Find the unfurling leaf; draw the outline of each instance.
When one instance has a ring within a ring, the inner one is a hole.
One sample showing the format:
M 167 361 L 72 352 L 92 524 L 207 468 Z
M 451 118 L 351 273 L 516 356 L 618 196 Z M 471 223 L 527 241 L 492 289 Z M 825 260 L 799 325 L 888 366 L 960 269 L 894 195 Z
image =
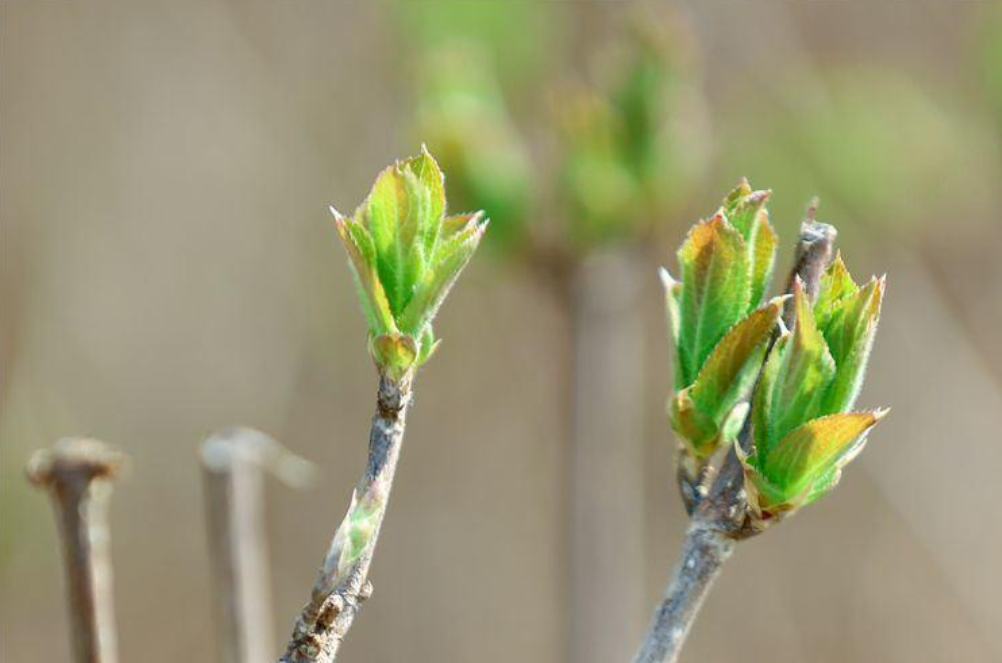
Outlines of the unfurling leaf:
M 758 518 L 772 518 L 791 512 L 814 501 L 835 487 L 843 467 L 861 451 L 865 443 L 867 433 L 886 413 L 886 409 L 877 411 L 827 415 L 807 422 L 788 433 L 773 449 L 763 452 L 758 450 L 749 458 L 742 458 L 746 476 L 746 488 L 749 495 L 749 503 Z
M 838 255 L 821 279 L 817 301 L 812 305 L 799 281 L 794 286 L 795 323 L 792 332 L 786 332 L 777 340 L 763 369 L 754 397 L 751 416 L 754 450 L 748 455 L 740 454 L 744 465 L 749 503 L 760 522 L 787 514 L 823 496 L 837 484 L 842 469 L 862 448 L 868 431 L 887 411 L 850 412 L 859 390 L 877 326 L 884 289 L 884 279 L 874 279 L 861 289 L 855 284 Z
M 677 394 L 671 406 L 671 420 L 676 432 L 691 445 L 694 453 L 704 459 L 713 453 L 720 444 L 727 441 L 724 423 L 731 415 L 733 409 L 747 394 L 754 384 L 767 347 L 767 343 L 782 312 L 785 297 L 779 297 L 753 312 L 731 328 L 718 344 L 702 367 L 693 384 Z
M 768 345 L 783 309 L 783 297 L 761 304 L 771 274 L 775 248 L 775 239 L 765 206 L 770 195 L 769 191 L 754 191 L 743 179 L 726 198 L 716 215 L 693 226 L 678 253 L 680 280 L 676 281 L 662 269 L 670 327 L 675 347 L 675 396 L 671 399 L 670 414 L 672 425 L 699 466 L 727 441 L 728 432 L 739 430 L 743 421 L 737 419 L 734 407 L 747 397 L 754 384 Z
M 397 380 L 429 358 L 437 343 L 432 330 L 432 321 L 452 285 L 477 248 L 487 225 L 481 213 L 448 217 L 446 213 L 444 178 L 436 162 L 425 149 L 420 155 L 391 166 L 380 173 L 368 197 L 350 219 L 332 209 L 339 235 L 347 251 L 369 330 L 369 350 L 381 371 Z

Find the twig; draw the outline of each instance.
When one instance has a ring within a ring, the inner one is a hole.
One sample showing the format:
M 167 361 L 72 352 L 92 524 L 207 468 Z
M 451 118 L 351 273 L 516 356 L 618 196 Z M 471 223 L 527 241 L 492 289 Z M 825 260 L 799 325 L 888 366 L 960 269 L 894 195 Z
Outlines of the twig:
M 664 597 L 654 614 L 649 633 L 634 660 L 638 663 L 659 663 L 663 661 L 675 661 L 683 643 L 707 594 L 723 565 L 733 552 L 735 540 L 697 520 L 691 526 L 685 538 L 680 558 L 672 580 L 666 589 Z
M 304 486 L 311 480 L 314 470 L 312 464 L 294 455 L 267 435 L 249 428 L 228 428 L 211 436 L 202 446 L 201 455 L 205 479 L 210 548 L 216 590 L 215 597 L 219 657 L 220 663 L 265 663 L 274 657 L 274 639 L 269 580 L 267 547 L 263 527 L 262 470 L 269 470 L 286 483 L 296 487 Z
M 634 663 L 673 663 L 678 660 L 685 639 L 703 601 L 724 563 L 730 556 L 736 542 L 759 533 L 748 517 L 742 466 L 732 446 L 727 452 L 719 472 L 709 478 L 712 483 L 706 495 L 694 510 L 692 523 L 683 543 L 682 558 L 666 591 L 662 602 L 656 610 L 641 648 L 634 659 Z M 797 277 L 803 282 L 806 293 L 813 298 L 817 294 L 821 276 L 831 259 L 836 233 L 834 227 L 814 221 L 816 203 L 812 203 L 801 231 L 787 293 L 791 292 Z M 749 451 L 751 440 L 750 417 L 745 423 L 737 440 L 744 451 Z
M 352 537 L 348 536 L 349 518 L 345 519 L 335 533 L 312 591 L 311 598 L 297 619 L 291 639 L 279 663 L 331 663 L 335 659 L 343 639 L 352 625 L 361 603 L 372 593 L 367 577 L 394 476 L 405 428 L 405 414 L 411 399 L 410 377 L 397 382 L 381 375 L 378 392 L 376 412 L 371 425 L 367 467 L 356 488 L 349 516 L 355 511 L 357 503 L 373 505 L 374 521 L 363 550 L 356 557 L 346 557 L 346 551 Z
M 124 464 L 125 456 L 96 440 L 76 438 L 63 438 L 50 449 L 36 452 L 29 461 L 26 474 L 32 483 L 46 489 L 52 497 L 63 545 L 74 659 L 75 663 L 117 663 L 117 649 L 112 590 L 112 572 L 109 549 L 110 537 L 107 520 L 109 500 L 112 488 L 112 479 Z

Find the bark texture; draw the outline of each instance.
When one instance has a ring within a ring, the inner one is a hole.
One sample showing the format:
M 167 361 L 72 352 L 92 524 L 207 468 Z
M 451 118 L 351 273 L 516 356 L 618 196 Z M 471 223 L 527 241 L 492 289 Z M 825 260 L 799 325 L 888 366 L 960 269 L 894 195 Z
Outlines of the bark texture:
M 677 660 L 683 644 L 703 602 L 726 561 L 732 554 L 735 540 L 697 521 L 692 525 L 687 534 L 673 579 L 666 589 L 664 597 L 653 616 L 648 636 L 634 659 L 634 663 L 669 663 Z
M 356 497 L 380 492 L 383 501 L 374 529 L 363 552 L 346 568 L 341 564 L 343 551 L 336 531 L 308 602 L 297 619 L 290 642 L 279 663 L 329 663 L 334 661 L 345 636 L 351 627 L 363 601 L 371 594 L 372 587 L 368 580 L 368 573 L 393 480 L 405 429 L 405 415 L 411 399 L 410 378 L 398 382 L 381 375 L 377 399 L 376 413 L 371 426 L 367 466 L 356 488 Z

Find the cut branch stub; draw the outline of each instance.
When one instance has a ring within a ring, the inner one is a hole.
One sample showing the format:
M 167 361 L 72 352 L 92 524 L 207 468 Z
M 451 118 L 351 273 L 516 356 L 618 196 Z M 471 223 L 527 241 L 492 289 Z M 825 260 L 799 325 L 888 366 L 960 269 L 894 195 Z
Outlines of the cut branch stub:
M 110 538 L 107 520 L 108 506 L 113 479 L 125 465 L 126 456 L 97 440 L 78 438 L 63 438 L 50 449 L 36 452 L 29 461 L 26 474 L 32 483 L 47 490 L 52 497 L 63 545 L 74 663 L 117 663 L 117 650 L 112 589 L 112 573 L 109 548 Z

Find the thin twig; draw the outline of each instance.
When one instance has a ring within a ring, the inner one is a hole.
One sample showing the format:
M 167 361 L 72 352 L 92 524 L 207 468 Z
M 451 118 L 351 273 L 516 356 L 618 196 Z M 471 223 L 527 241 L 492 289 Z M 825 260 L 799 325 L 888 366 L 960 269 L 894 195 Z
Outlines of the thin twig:
M 378 391 L 376 413 L 372 420 L 367 467 L 356 488 L 350 513 L 355 510 L 356 504 L 366 502 L 376 505 L 375 520 L 364 549 L 348 563 L 345 562 L 346 546 L 350 544 L 345 530 L 349 525 L 347 518 L 335 533 L 312 591 L 311 598 L 297 619 L 291 639 L 279 663 L 330 663 L 334 661 L 344 637 L 352 625 L 361 603 L 372 593 L 372 587 L 367 577 L 393 480 L 405 429 L 405 415 L 411 399 L 410 377 L 398 382 L 381 375 Z
M 703 601 L 724 563 L 730 556 L 736 542 L 759 533 L 748 517 L 743 471 L 735 449 L 730 447 L 718 473 L 710 477 L 712 484 L 693 512 L 693 521 L 683 543 L 682 558 L 665 593 L 663 600 L 656 610 L 641 648 L 634 659 L 634 663 L 676 663 L 685 639 Z M 816 297 L 821 276 L 831 259 L 836 233 L 832 226 L 815 221 L 816 202 L 811 204 L 801 231 L 787 293 L 791 292 L 798 277 L 809 296 Z M 742 429 L 737 441 L 746 452 L 750 451 L 751 441 L 749 416 Z
M 294 455 L 270 437 L 254 429 L 233 427 L 216 433 L 203 444 L 201 454 L 204 471 L 211 557 L 216 588 L 215 594 L 216 622 L 219 630 L 218 645 L 220 663 L 266 663 L 274 657 L 274 639 L 266 539 L 263 529 L 263 470 L 270 470 L 282 481 L 295 487 L 305 486 L 315 473 L 312 464 Z
M 691 526 L 685 538 L 680 558 L 672 580 L 666 589 L 663 600 L 654 613 L 650 631 L 634 661 L 638 663 L 656 663 L 675 660 L 702 604 L 723 565 L 733 552 L 735 540 L 696 520 Z
M 36 452 L 29 461 L 26 474 L 32 483 L 47 490 L 52 497 L 63 545 L 74 661 L 78 663 L 117 663 L 117 649 L 112 587 L 112 572 L 109 547 L 110 539 L 107 517 L 113 478 L 124 464 L 125 456 L 96 440 L 77 438 L 63 438 L 50 449 Z

